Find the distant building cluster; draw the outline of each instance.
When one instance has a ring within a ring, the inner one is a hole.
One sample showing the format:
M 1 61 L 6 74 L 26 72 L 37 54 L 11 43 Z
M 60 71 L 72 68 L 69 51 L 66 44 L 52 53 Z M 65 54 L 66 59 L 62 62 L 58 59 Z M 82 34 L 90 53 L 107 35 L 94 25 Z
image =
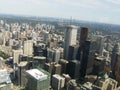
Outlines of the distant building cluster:
M 37 24 L 33 26 L 27 23 L 18 23 L 20 22 L 12 23 L 8 23 L 3 20 L 0 20 L 0 90 L 120 90 L 120 43 L 117 36 L 115 38 L 112 34 L 110 35 L 105 35 L 104 32 L 100 32 L 96 31 L 91 33 L 88 27 L 83 27 L 72 25 L 61 26 L 64 27 L 63 33 L 61 30 L 57 30 L 56 26 L 51 24 Z

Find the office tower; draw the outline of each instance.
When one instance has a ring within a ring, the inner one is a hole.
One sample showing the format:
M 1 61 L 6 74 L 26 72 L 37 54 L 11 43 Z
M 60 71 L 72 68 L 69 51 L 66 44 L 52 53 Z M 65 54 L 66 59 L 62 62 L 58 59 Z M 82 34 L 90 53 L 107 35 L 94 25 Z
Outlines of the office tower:
M 60 59 L 60 50 L 58 49 L 47 49 L 47 58 L 49 62 L 57 62 L 58 63 Z
M 19 63 L 19 55 L 22 54 L 23 54 L 23 50 L 21 49 L 19 50 L 13 50 L 13 56 L 14 62 L 12 63 L 17 64 Z
M 32 60 L 33 66 L 33 68 L 37 68 L 37 67 L 41 68 L 45 68 L 44 67 L 46 61 L 46 57 L 39 56 L 35 56 L 34 58 L 33 56 L 33 62 Z
M 22 54 L 19 55 L 19 59 L 20 63 L 22 61 L 30 61 L 28 59 L 28 55 Z
M 96 42 L 96 48 L 97 46 L 96 53 L 98 53 L 101 57 L 103 54 L 104 43 L 104 39 L 106 39 L 101 35 L 95 35 L 91 38 L 94 39 Z
M 68 57 L 69 55 L 68 60 L 76 60 L 78 57 L 77 56 L 79 48 L 79 45 L 71 45 L 73 46 L 69 46 L 69 52 Z M 80 55 L 80 54 L 79 53 L 79 55 Z
M 58 63 L 60 59 L 60 50 L 55 49 L 54 52 L 55 52 L 54 55 L 54 62 L 57 62 Z
M 100 55 L 104 54 L 103 53 L 104 43 L 104 37 L 102 36 L 98 36 L 97 39 L 97 47 L 98 45 L 97 51 L 99 54 Z
M 111 59 L 111 70 L 114 71 L 113 69 L 115 64 L 116 55 L 120 53 L 120 46 L 118 42 L 117 45 L 116 43 L 114 47 L 113 47 Z
M 60 76 L 61 72 L 61 65 L 59 64 L 55 64 L 53 67 L 53 74 L 59 74 Z
M 113 72 L 115 76 L 115 78 L 118 82 L 118 85 L 120 85 L 120 54 L 117 54 L 116 56 L 115 63 L 113 69 L 112 73 Z
M 10 77 L 10 76 L 7 71 L 6 69 L 2 69 L 1 71 L 0 69 L 0 90 L 11 90 L 12 88 L 12 83 Z
M 109 79 L 107 74 L 102 75 L 104 76 L 98 78 L 98 79 L 95 83 L 96 86 L 100 88 L 100 89 L 97 90 L 116 90 L 117 86 L 117 81 L 111 78 L 110 77 Z M 92 89 L 95 90 L 97 89 Z
M 91 73 L 95 73 L 93 74 L 98 75 L 102 73 L 109 73 L 110 69 L 110 63 L 107 59 L 107 57 L 102 56 L 98 56 L 96 57 L 95 58 L 93 68 L 93 72 Z
M 46 45 L 43 43 L 41 43 L 37 45 L 33 45 L 34 55 L 35 56 L 44 56 L 44 52 Z
M 26 83 L 26 77 L 25 79 L 26 74 L 25 76 L 25 71 L 28 70 L 28 62 L 27 61 L 23 61 L 18 64 L 18 69 L 17 73 L 18 83 L 21 87 L 25 87 Z
M 61 66 L 61 71 L 62 75 L 64 73 L 66 73 L 67 66 L 69 62 L 67 61 L 68 60 L 60 59 L 59 63 Z
M 80 69 L 80 61 L 74 60 L 71 61 L 70 60 L 67 66 L 67 74 L 69 74 L 71 78 L 78 79 L 80 75 L 80 71 L 79 73 Z
M 67 90 L 80 90 L 78 87 L 75 79 L 73 79 L 69 81 L 67 86 Z
M 53 90 L 62 90 L 64 87 L 65 82 L 65 78 L 57 74 L 56 74 L 52 76 L 52 86 Z
M 82 51 L 82 55 L 80 56 L 82 56 L 81 65 L 80 71 L 80 75 L 82 78 L 87 74 L 93 73 L 92 72 L 94 61 L 95 53 L 96 49 L 96 45 L 95 47 L 96 43 L 93 41 L 88 41 L 88 40 L 84 42 Z
M 45 67 L 44 67 L 46 71 L 48 71 L 51 75 L 53 71 L 53 67 L 54 63 L 45 63 Z
M 61 74 L 61 65 L 54 62 L 50 62 L 52 63 L 45 63 L 45 70 L 49 72 L 49 73 L 53 75 L 54 74 Z
M 64 59 L 68 60 L 68 56 L 69 57 L 68 55 L 69 51 L 69 46 L 74 45 L 76 45 L 77 33 L 77 27 L 75 26 L 68 26 L 65 31 L 64 38 Z
M 62 77 L 66 78 L 65 79 L 65 85 L 64 86 L 65 90 L 67 90 L 67 87 L 68 83 L 71 79 L 71 77 L 67 74 L 62 74 Z
M 57 38 L 52 38 L 48 43 L 48 47 L 51 48 L 57 48 L 57 44 L 58 42 Z
M 47 51 L 47 61 L 49 62 L 53 62 L 54 58 L 54 50 L 48 48 Z
M 43 42 L 43 43 L 48 44 L 48 43 L 50 39 L 49 32 L 44 30 L 42 30 L 41 34 L 42 32 Z
M 83 43 L 87 40 L 88 36 L 88 28 L 84 27 L 81 27 L 80 40 L 80 47 L 82 48 Z
M 25 54 L 31 56 L 33 55 L 33 41 L 31 40 L 26 40 L 28 41 L 24 41 L 23 52 Z
M 28 81 L 26 85 L 26 89 L 29 90 L 49 90 L 50 86 L 50 74 L 47 72 L 41 69 L 40 70 L 36 69 L 29 69 L 31 70 L 27 70 L 26 73 L 26 77 Z

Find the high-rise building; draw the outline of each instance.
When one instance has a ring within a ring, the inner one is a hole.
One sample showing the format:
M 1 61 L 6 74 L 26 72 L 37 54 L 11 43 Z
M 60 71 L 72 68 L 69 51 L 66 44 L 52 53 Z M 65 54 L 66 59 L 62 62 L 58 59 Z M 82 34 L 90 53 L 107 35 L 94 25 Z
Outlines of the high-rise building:
M 34 58 L 33 56 L 33 62 L 32 60 L 33 66 L 33 68 L 37 68 L 37 67 L 41 68 L 45 68 L 44 67 L 46 61 L 46 57 L 39 56 L 35 56 Z
M 96 48 L 97 46 L 96 53 L 98 53 L 101 57 L 103 53 L 104 44 L 104 40 L 105 40 L 104 36 L 100 35 L 95 35 L 91 38 L 96 41 Z
M 50 86 L 50 74 L 42 69 L 38 70 L 39 69 L 29 69 L 31 70 L 27 70 L 26 73 L 26 77 L 28 81 L 26 85 L 26 89 L 29 90 L 49 90 Z
M 80 47 L 82 47 L 83 43 L 87 40 L 88 36 L 88 28 L 84 27 L 81 27 L 80 40 Z
M 107 74 L 104 74 L 104 76 L 98 78 L 98 80 L 96 80 L 95 85 L 101 89 L 94 89 L 94 88 L 91 90 L 116 90 L 117 86 L 117 81 L 111 78 L 109 78 Z
M 61 65 L 54 62 L 50 62 L 52 63 L 45 63 L 45 70 L 49 72 L 49 73 L 53 75 L 54 74 L 61 74 Z
M 25 76 L 25 71 L 28 70 L 28 62 L 27 61 L 23 61 L 18 64 L 18 68 L 17 73 L 18 83 L 21 87 L 25 87 L 26 81 L 27 81 L 25 77 L 26 75 Z
M 34 54 L 34 56 L 44 56 L 44 52 L 46 48 L 44 47 L 46 47 L 44 43 L 39 43 L 41 44 L 35 45 L 33 46 Z
M 71 77 L 67 74 L 62 74 L 62 75 L 65 79 L 65 87 L 64 85 L 65 90 L 67 89 L 67 85 L 68 83 L 71 79 Z
M 49 33 L 48 31 L 42 30 L 41 34 L 42 32 L 43 42 L 43 43 L 48 44 L 49 40 L 50 40 Z
M 78 87 L 75 79 L 73 79 L 69 81 L 67 86 L 67 90 L 80 90 L 80 88 Z
M 102 73 L 109 73 L 110 69 L 110 63 L 107 59 L 107 58 L 102 56 L 99 56 L 95 57 L 93 68 L 93 74 L 98 75 Z
M 28 41 L 24 41 L 23 52 L 25 54 L 31 56 L 33 55 L 33 41 L 31 40 L 26 40 Z
M 12 89 L 12 85 L 11 81 L 10 76 L 7 71 L 6 69 L 2 69 L 1 71 L 0 69 L 0 90 L 11 90 Z
M 23 50 L 21 49 L 19 50 L 13 50 L 13 56 L 14 64 L 18 64 L 19 62 L 19 55 L 22 54 L 23 54 Z
M 71 45 L 73 46 L 69 46 L 69 55 L 68 60 L 76 60 L 78 57 L 77 56 L 79 48 L 79 45 Z
M 70 63 L 66 60 L 62 59 L 60 59 L 59 63 L 61 66 L 61 71 L 62 75 L 64 73 L 66 73 L 68 63 Z
M 118 85 L 120 85 L 120 54 L 117 54 L 116 56 L 115 63 L 113 69 L 112 73 L 113 72 L 115 76 L 115 77 L 118 82 Z
M 65 31 L 64 38 L 64 59 L 68 60 L 68 56 L 69 57 L 68 55 L 69 51 L 69 46 L 74 45 L 76 45 L 77 33 L 77 27 L 75 26 L 70 25 L 72 26 L 68 26 Z
M 86 41 L 85 41 L 82 48 L 84 49 L 82 49 L 82 53 L 81 57 L 82 55 L 81 65 L 80 72 L 80 76 L 83 77 L 87 74 L 90 74 L 92 72 L 93 68 L 94 60 L 96 48 L 96 43 L 94 41 L 90 41 L 88 40 Z
M 52 86 L 53 90 L 62 90 L 64 88 L 65 82 L 65 78 L 57 74 L 56 74 L 52 76 Z
M 74 60 L 71 61 L 70 60 L 67 66 L 67 74 L 69 74 L 71 78 L 78 79 L 79 79 L 80 75 L 80 71 L 79 73 L 80 69 L 80 61 Z
M 115 46 L 113 48 L 111 58 L 111 70 L 114 71 L 113 69 L 115 64 L 116 56 L 116 55 L 120 53 L 120 46 L 118 42 L 116 45 L 115 43 Z
M 60 50 L 58 49 L 48 49 L 47 52 L 47 56 L 48 62 L 57 62 L 58 63 L 60 59 Z

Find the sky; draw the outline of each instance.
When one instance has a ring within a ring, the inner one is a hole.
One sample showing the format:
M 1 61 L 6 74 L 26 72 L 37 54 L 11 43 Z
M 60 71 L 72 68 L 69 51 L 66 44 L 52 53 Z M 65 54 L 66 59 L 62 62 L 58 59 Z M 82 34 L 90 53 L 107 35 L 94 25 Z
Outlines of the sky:
M 73 19 L 82 20 L 98 22 L 110 23 L 115 24 L 120 24 L 120 0 L 0 0 L 0 13 L 3 14 L 9 14 L 22 15 L 39 16 L 47 17 L 64 18 L 68 18 L 72 17 Z

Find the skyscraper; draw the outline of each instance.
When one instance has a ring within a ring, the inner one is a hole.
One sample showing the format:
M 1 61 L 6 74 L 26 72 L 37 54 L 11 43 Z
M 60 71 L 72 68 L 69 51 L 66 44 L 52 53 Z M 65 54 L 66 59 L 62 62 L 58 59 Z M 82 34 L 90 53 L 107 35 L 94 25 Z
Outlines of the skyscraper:
M 30 90 L 49 90 L 50 86 L 50 74 L 42 69 L 38 70 L 39 69 L 29 69 L 31 70 L 27 70 L 26 73 L 26 79 L 28 80 L 26 86 L 27 88 L 25 89 Z
M 82 58 L 80 72 L 80 76 L 83 77 L 87 74 L 90 74 L 92 71 L 94 62 L 94 58 L 96 49 L 95 45 L 96 45 L 95 41 L 90 41 L 88 40 L 84 42 L 82 52 L 82 56 L 81 54 Z
M 32 56 L 33 54 L 33 41 L 31 40 L 26 40 L 28 41 L 24 41 L 23 52 L 25 55 L 29 55 Z
M 112 52 L 111 63 L 111 68 L 113 72 L 114 63 L 115 65 L 116 55 L 120 53 L 120 46 L 118 42 L 113 48 Z
M 86 40 L 88 36 L 88 28 L 84 27 L 81 27 L 80 40 L 80 45 L 82 48 L 82 45 Z
M 22 54 L 23 54 L 23 50 L 21 49 L 19 50 L 13 50 L 13 54 L 14 64 L 18 64 L 19 62 L 19 55 Z
M 76 45 L 77 33 L 77 27 L 72 25 L 71 26 L 67 26 L 65 31 L 64 40 L 64 59 L 68 60 L 69 46 L 74 45 Z

